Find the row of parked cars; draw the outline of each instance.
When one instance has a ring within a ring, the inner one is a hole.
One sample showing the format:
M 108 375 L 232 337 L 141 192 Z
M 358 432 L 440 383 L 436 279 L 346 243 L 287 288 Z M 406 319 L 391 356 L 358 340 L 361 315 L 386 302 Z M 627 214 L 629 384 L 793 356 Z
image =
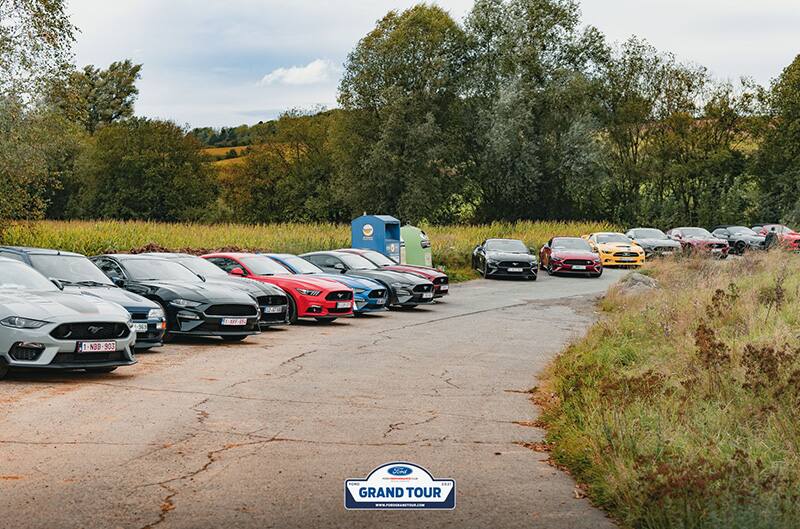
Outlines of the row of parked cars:
M 369 312 L 428 304 L 449 293 L 448 275 L 434 268 L 399 264 L 373 250 L 345 249 L 296 255 L 286 254 L 216 253 L 200 256 L 178 253 L 109 254 L 90 257 L 75 253 L 40 248 L 0 247 L 0 379 L 12 368 L 79 369 L 103 374 L 136 362 L 134 353 L 151 349 L 180 336 L 218 337 L 225 341 L 240 341 L 271 326 L 292 324 L 301 318 L 311 318 L 325 325 L 339 318 Z
M 649 258 L 675 254 L 702 254 L 724 259 L 730 254 L 740 255 L 750 250 L 764 250 L 774 245 L 779 245 L 794 251 L 800 251 L 800 234 L 782 224 L 759 224 L 752 227 L 732 225 L 720 225 L 710 231 L 700 227 L 683 227 L 671 229 L 666 233 L 656 228 L 632 228 L 625 233 L 617 232 L 600 232 L 578 237 L 553 237 L 537 251 L 526 246 L 522 241 L 514 239 L 487 239 L 474 248 L 472 256 L 472 267 L 484 277 L 519 277 L 535 280 L 539 270 L 545 270 L 551 275 L 562 274 L 577 274 L 600 278 L 604 267 L 640 267 Z

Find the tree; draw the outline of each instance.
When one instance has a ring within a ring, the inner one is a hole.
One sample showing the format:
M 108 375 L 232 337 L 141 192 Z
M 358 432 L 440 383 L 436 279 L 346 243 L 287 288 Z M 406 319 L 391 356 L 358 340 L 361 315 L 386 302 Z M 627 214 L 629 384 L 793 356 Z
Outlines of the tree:
M 162 221 L 202 220 L 209 217 L 216 194 L 215 175 L 204 161 L 200 142 L 172 122 L 137 118 L 132 119 L 108 125 L 98 130 L 79 165 L 82 186 L 81 197 L 82 216 L 90 218 L 141 219 Z
M 463 201 L 462 193 L 466 186 L 464 169 L 465 105 L 459 94 L 465 43 L 463 30 L 439 7 L 420 4 L 401 13 L 390 11 L 349 55 L 340 87 L 339 100 L 345 111 L 334 128 L 332 137 L 341 201 L 348 204 L 351 215 L 365 211 L 392 213 L 414 223 L 424 219 L 435 222 L 453 221 L 454 204 Z
M 129 60 L 112 63 L 105 71 L 88 64 L 81 71 L 75 70 L 68 73 L 65 79 L 58 79 L 51 82 L 50 95 L 51 102 L 71 120 L 82 125 L 89 134 L 94 134 L 98 127 L 131 117 L 134 111 L 134 104 L 139 92 L 135 82 L 140 78 L 141 65 L 135 65 Z

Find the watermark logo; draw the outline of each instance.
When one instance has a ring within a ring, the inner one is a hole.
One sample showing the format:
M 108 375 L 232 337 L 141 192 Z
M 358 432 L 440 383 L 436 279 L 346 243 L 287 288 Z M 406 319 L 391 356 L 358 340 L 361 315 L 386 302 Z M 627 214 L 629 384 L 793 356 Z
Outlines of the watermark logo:
M 451 510 L 455 508 L 456 500 L 456 485 L 453 479 L 436 479 L 424 468 L 410 462 L 391 462 L 376 468 L 365 479 L 349 479 L 345 481 L 344 492 L 345 508 L 349 510 L 373 509 L 380 510 L 420 510 L 424 509 Z

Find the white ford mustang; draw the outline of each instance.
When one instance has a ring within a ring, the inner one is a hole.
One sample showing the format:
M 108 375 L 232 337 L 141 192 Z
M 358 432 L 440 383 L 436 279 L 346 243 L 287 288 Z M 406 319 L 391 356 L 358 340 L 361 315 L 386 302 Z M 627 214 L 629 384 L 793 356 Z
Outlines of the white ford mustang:
M 105 373 L 113 371 L 117 367 L 136 363 L 132 350 L 136 337 L 129 312 L 119 305 L 90 296 L 67 293 L 31 267 L 11 259 L 0 258 L 0 378 L 6 375 L 9 369 L 15 367 L 61 369 L 82 369 L 90 372 Z

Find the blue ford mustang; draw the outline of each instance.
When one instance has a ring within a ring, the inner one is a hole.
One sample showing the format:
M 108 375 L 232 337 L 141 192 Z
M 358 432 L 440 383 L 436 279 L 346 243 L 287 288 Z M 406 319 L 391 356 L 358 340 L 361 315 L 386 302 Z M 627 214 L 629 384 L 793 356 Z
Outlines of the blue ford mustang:
M 360 313 L 385 310 L 388 302 L 388 292 L 384 285 L 370 279 L 340 275 L 328 274 L 313 264 L 295 255 L 289 254 L 265 254 L 270 258 L 283 266 L 294 274 L 309 275 L 337 281 L 353 289 L 354 293 L 354 313 Z

